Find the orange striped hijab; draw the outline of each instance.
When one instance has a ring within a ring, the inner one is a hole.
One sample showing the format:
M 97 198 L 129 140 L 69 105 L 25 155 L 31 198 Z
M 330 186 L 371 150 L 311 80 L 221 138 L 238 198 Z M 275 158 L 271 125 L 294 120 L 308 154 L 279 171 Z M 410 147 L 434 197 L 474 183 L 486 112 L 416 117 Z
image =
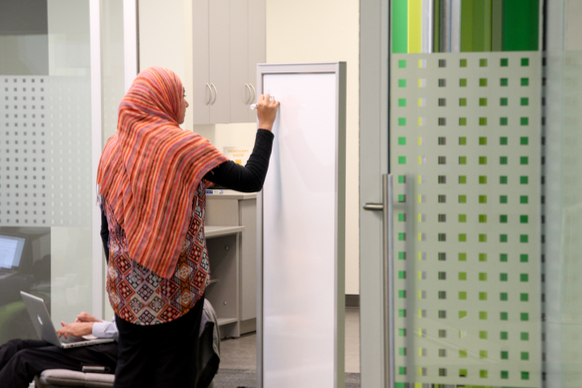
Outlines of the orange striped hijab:
M 103 150 L 98 169 L 97 180 L 99 193 L 112 209 L 112 215 L 125 232 L 130 258 L 164 278 L 170 278 L 174 272 L 186 235 L 193 200 L 198 186 L 206 173 L 228 159 L 204 138 L 197 134 L 183 130 L 178 125 L 178 118 L 183 112 L 182 96 L 184 92 L 182 84 L 177 75 L 165 68 L 151 67 L 140 73 L 119 105 L 117 133 L 108 140 Z

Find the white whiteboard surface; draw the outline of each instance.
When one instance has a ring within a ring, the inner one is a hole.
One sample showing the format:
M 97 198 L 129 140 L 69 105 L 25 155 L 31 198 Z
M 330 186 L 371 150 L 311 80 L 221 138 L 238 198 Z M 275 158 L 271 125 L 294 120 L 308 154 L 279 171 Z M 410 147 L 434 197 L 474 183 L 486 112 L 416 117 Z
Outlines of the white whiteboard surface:
M 332 388 L 344 386 L 344 293 L 345 145 L 345 64 L 259 65 L 259 90 L 274 96 L 281 104 L 273 131 L 275 138 L 269 170 L 262 193 L 262 251 L 262 299 L 259 328 L 262 382 L 262 387 L 268 388 L 303 387 Z

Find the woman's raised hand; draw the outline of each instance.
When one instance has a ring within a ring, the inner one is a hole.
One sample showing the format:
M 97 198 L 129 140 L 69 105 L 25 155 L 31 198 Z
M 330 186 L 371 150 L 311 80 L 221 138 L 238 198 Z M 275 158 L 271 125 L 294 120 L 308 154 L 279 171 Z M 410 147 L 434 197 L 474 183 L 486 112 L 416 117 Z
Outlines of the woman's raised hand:
M 276 118 L 277 112 L 280 102 L 276 101 L 274 97 L 270 96 L 270 94 L 266 94 L 264 95 L 260 95 L 257 104 L 257 116 L 259 121 L 258 128 L 271 131 Z

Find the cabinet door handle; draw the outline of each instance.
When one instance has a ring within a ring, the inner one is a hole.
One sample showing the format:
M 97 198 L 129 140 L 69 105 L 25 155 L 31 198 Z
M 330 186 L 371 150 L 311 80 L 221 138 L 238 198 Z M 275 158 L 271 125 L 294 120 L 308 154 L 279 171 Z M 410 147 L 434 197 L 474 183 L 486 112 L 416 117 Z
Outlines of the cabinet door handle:
M 211 102 L 210 104 L 212 105 L 216 102 L 217 96 L 217 90 L 216 86 L 212 83 L 210 84 L 212 88 L 214 91 L 214 98 Z
M 205 102 L 206 105 L 209 105 L 212 99 L 212 89 L 209 83 L 204 84 L 206 85 L 207 92 L 205 96 L 206 97 Z
M 246 96 L 244 104 L 247 105 L 252 101 L 252 96 L 253 96 L 251 88 L 249 84 L 247 83 L 246 82 L 245 86 L 248 92 L 248 94 L 245 93 L 245 97 Z
M 254 84 L 249 84 L 252 89 L 253 93 L 253 94 L 250 101 L 251 103 L 256 101 L 256 96 L 257 98 L 256 91 L 256 90 L 254 86 L 252 85 Z

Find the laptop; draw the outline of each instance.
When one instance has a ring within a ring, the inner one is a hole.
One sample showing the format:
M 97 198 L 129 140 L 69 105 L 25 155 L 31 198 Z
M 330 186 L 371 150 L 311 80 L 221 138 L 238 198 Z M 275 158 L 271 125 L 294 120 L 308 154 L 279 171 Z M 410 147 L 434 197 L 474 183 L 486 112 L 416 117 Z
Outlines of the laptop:
M 21 291 L 20 293 L 28 311 L 30 318 L 39 338 L 61 348 L 66 349 L 93 345 L 97 344 L 113 342 L 115 339 L 100 339 L 93 336 L 74 337 L 70 336 L 68 340 L 63 337 L 59 338 L 53 324 L 43 299 Z

